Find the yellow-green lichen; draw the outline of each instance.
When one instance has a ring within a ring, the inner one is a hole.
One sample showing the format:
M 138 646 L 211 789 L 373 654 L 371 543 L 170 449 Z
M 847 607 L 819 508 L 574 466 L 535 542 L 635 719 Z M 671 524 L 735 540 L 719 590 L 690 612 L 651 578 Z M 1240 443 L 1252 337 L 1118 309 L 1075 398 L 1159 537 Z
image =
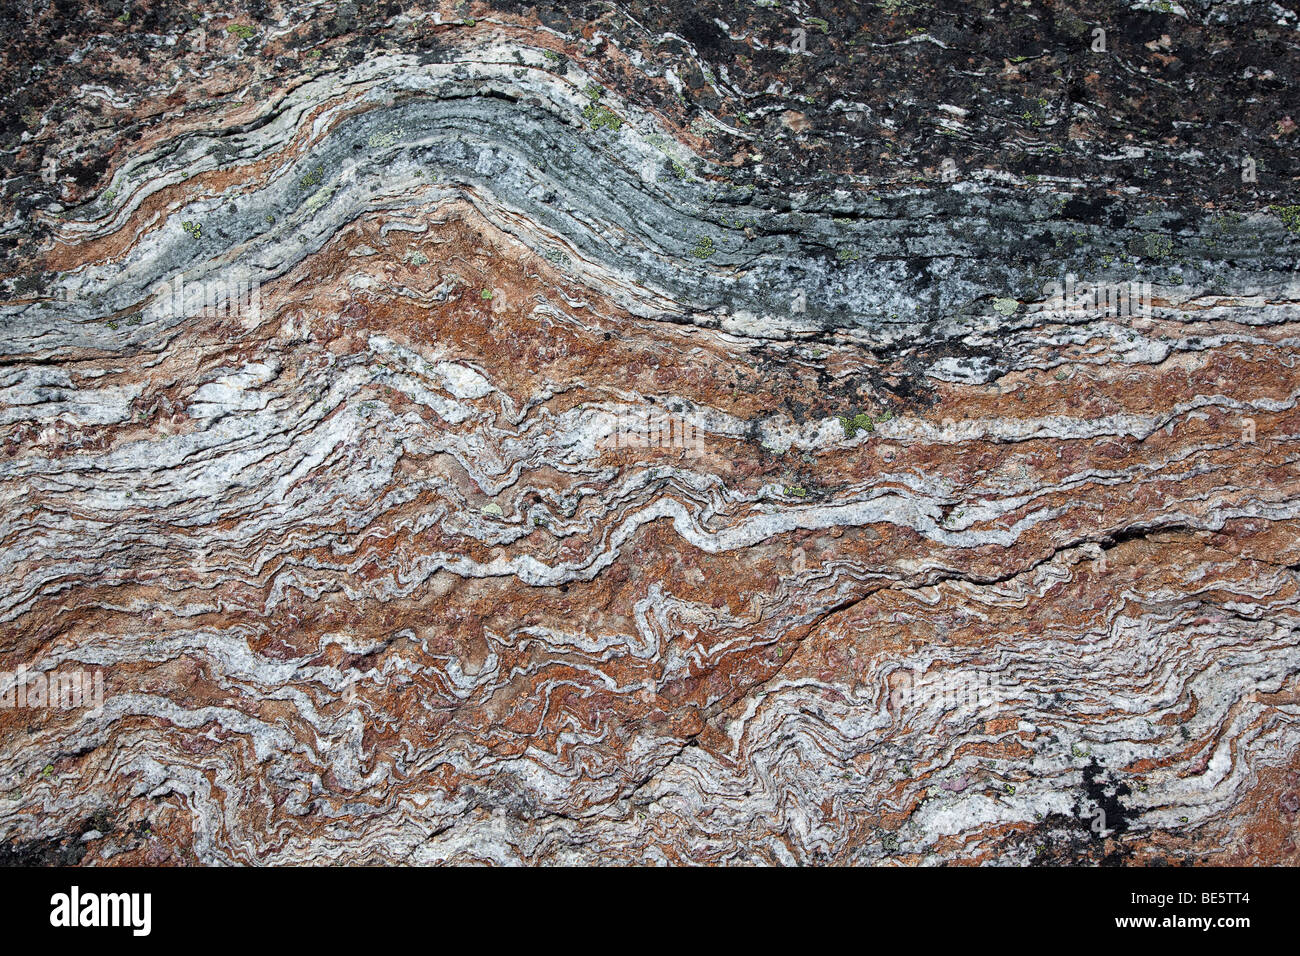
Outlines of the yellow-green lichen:
M 875 425 L 889 421 L 894 417 L 892 411 L 887 411 L 878 418 L 874 418 L 868 413 L 864 412 L 849 416 L 839 416 L 838 420 L 844 431 L 845 437 L 850 439 L 856 436 L 859 431 L 863 431 L 869 434 L 874 432 Z
M 596 130 L 608 130 L 616 133 L 621 127 L 623 122 L 622 118 L 608 108 L 596 103 L 591 103 L 583 109 L 582 114 L 591 129 Z
M 1149 233 L 1133 241 L 1129 246 L 1130 253 L 1147 258 L 1159 260 L 1169 257 L 1173 251 L 1173 242 L 1169 237 L 1153 233 Z
M 323 167 L 318 165 L 317 167 L 301 179 L 297 184 L 296 189 L 303 190 L 316 187 L 324 180 L 324 172 Z
M 1271 205 L 1270 210 L 1281 219 L 1285 228 L 1294 233 L 1300 234 L 1300 205 L 1292 205 L 1288 206 L 1276 205 Z

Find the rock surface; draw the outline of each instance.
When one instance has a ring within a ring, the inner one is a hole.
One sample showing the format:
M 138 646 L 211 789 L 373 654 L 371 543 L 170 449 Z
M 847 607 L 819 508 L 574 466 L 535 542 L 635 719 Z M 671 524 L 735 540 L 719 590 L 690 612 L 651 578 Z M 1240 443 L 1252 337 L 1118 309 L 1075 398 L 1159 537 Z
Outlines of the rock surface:
M 1300 193 L 1293 166 L 1299 29 L 1296 13 L 1268 3 L 1005 4 L 955 11 L 909 3 L 256 3 L 219 14 L 167 3 L 53 4 L 6 28 L 0 210 L 0 672 L 0 860 L 50 863 L 709 863 L 1294 864 L 1300 795 L 1300 473 L 1297 469 Z M 98 706 L 17 706 L 21 674 L 102 673 Z

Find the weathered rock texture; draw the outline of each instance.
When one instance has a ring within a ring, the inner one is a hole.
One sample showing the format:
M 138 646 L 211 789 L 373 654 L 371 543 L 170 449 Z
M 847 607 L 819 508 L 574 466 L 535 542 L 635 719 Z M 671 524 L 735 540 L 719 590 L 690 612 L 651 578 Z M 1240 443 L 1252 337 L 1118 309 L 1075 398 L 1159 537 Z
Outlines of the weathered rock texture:
M 11 861 L 106 863 L 474 862 L 863 863 L 1295 863 L 1300 790 L 1300 474 L 1297 470 L 1300 195 L 1294 173 L 1298 17 L 1275 3 L 1006 4 L 952 11 L 917 3 L 256 4 L 224 14 L 147 2 L 85 7 L 23 4 L 5 39 L 0 221 L 0 671 L 103 671 L 103 707 L 0 709 L 0 856 Z

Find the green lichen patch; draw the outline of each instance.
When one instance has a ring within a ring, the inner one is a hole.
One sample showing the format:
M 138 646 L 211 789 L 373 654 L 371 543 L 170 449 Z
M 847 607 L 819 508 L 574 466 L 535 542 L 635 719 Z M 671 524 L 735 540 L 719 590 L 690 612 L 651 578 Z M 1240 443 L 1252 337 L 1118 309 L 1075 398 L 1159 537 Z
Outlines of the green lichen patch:
M 699 259 L 707 259 L 713 256 L 716 251 L 714 241 L 711 237 L 706 236 L 702 236 L 697 239 L 696 247 L 692 250 L 692 255 Z
M 846 438 L 851 439 L 855 437 L 860 430 L 869 434 L 873 432 L 876 425 L 892 420 L 894 416 L 892 411 L 887 411 L 877 418 L 873 418 L 869 413 L 864 412 L 849 416 L 839 416 L 838 420 L 842 427 Z
M 1285 228 L 1291 232 L 1300 234 L 1300 205 L 1291 205 L 1287 206 L 1277 205 L 1271 205 L 1269 210 L 1281 219 Z
M 202 224 L 198 222 L 186 220 L 181 223 L 182 229 L 194 239 L 197 240 L 201 237 Z
M 561 265 L 569 264 L 571 260 L 570 256 L 558 247 L 548 245 L 543 247 L 540 252 L 543 257 L 554 264 Z
M 323 167 L 318 165 L 316 168 L 302 178 L 296 185 L 297 190 L 305 190 L 313 188 L 319 185 L 324 180 L 324 171 Z
M 1150 259 L 1159 260 L 1169 257 L 1173 251 L 1173 242 L 1169 237 L 1153 233 L 1149 233 L 1134 240 L 1130 243 L 1129 250 L 1131 254 Z
M 257 30 L 249 25 L 236 23 L 228 25 L 226 29 L 228 33 L 237 37 L 242 40 L 247 40 L 257 35 Z
M 593 102 L 582 109 L 582 115 L 592 130 L 608 130 L 612 132 L 617 132 L 624 122 L 620 116 L 605 106 Z

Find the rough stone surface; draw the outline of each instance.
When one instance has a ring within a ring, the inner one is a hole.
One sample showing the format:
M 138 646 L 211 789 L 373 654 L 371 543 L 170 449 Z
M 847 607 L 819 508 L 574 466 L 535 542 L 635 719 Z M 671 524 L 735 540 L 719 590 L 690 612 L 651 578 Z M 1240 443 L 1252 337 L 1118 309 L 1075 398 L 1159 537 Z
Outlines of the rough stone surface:
M 1295 864 L 1300 795 L 1299 188 L 1295 166 L 1300 20 L 1278 3 L 849 3 L 251 3 L 222 13 L 166 2 L 75 4 L 15 4 L 0 52 L 6 95 L 0 119 L 0 691 L 19 673 L 103 672 L 103 706 L 0 708 L 0 862 L 101 864 L 460 863 Z

